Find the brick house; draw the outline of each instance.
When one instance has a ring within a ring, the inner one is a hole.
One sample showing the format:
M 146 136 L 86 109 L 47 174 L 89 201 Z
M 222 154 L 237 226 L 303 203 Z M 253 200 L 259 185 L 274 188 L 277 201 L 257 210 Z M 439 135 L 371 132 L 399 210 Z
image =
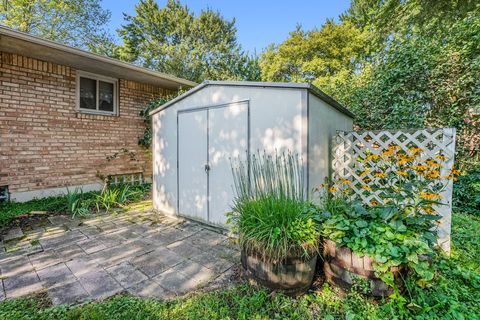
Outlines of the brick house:
M 193 82 L 147 69 L 106 57 L 94 54 L 5 28 L 0 26 L 0 194 L 9 194 L 12 200 L 23 201 L 66 192 L 67 187 L 72 188 L 80 187 L 85 190 L 99 189 L 103 185 L 100 177 L 109 176 L 113 179 L 150 179 L 152 168 L 149 151 L 138 146 L 138 139 L 144 131 L 143 118 L 138 114 L 150 99 L 174 92 L 182 87 L 186 88 L 194 86 Z

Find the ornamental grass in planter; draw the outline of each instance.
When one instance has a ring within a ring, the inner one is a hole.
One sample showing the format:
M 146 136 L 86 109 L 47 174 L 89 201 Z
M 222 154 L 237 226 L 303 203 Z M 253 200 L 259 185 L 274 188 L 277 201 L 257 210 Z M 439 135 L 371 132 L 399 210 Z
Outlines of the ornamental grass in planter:
M 307 200 L 304 189 L 304 174 L 299 156 L 289 153 L 271 156 L 265 153 L 257 153 L 247 161 L 232 160 L 232 169 L 234 180 L 235 198 L 232 212 L 229 217 L 229 221 L 233 226 L 233 230 L 238 236 L 242 252 L 242 264 L 249 275 L 258 282 L 271 289 L 283 291 L 287 294 L 295 295 L 306 291 L 312 283 L 317 259 L 320 233 L 318 224 L 313 220 L 317 214 L 315 207 Z
M 418 147 L 403 152 L 398 146 L 393 145 L 377 154 L 367 154 L 363 162 L 363 171 L 356 173 L 361 179 L 363 194 L 354 193 L 350 185 L 355 182 L 345 179 L 325 184 L 322 207 L 322 234 L 326 239 L 324 251 L 324 270 L 328 281 L 345 288 L 351 288 L 357 278 L 367 281 L 367 291 L 374 296 L 383 296 L 400 293 L 403 276 L 414 277 L 420 286 L 427 286 L 435 275 L 435 267 L 429 263 L 434 255 L 437 239 L 437 227 L 440 216 L 435 209 L 442 204 L 442 193 L 445 189 L 449 179 L 454 179 L 458 171 L 453 170 L 444 176 L 440 174 L 445 157 L 441 155 L 426 159 Z M 366 197 L 372 199 L 369 204 L 363 201 Z

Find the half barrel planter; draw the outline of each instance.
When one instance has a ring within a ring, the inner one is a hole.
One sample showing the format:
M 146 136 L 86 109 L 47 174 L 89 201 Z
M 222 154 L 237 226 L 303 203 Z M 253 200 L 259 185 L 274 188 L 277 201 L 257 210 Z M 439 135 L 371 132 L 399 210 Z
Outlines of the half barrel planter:
M 310 259 L 294 258 L 288 258 L 279 263 L 275 263 L 263 260 L 257 254 L 248 253 L 242 249 L 241 258 L 242 265 L 248 276 L 260 284 L 272 290 L 278 290 L 289 296 L 296 296 L 306 292 L 311 286 L 315 272 L 318 255 L 314 255 Z
M 338 247 L 335 242 L 330 240 L 324 240 L 324 273 L 327 281 L 331 284 L 347 290 L 351 289 L 356 277 L 359 277 L 367 280 L 369 284 L 370 294 L 375 297 L 386 297 L 393 293 L 393 289 L 376 276 L 373 267 L 374 259 L 366 255 L 361 257 L 356 254 L 350 249 L 346 247 Z M 400 267 L 395 267 L 390 270 L 393 272 L 395 281 L 399 282 L 400 274 L 404 269 Z

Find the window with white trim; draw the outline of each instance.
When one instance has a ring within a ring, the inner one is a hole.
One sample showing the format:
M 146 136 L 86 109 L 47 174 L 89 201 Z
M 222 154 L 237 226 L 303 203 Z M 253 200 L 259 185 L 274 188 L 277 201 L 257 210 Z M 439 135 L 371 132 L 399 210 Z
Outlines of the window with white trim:
M 77 80 L 76 84 L 77 88 L 77 111 L 82 112 L 99 114 L 118 115 L 118 79 L 110 78 L 81 71 L 77 71 Z

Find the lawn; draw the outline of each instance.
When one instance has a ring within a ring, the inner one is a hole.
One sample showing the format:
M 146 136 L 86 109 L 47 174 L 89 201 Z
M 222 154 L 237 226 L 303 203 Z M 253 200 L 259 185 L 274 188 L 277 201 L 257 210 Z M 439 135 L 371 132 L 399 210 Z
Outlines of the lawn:
M 382 302 L 371 301 L 355 291 L 344 295 L 326 284 L 319 290 L 309 293 L 298 299 L 289 298 L 279 294 L 271 294 L 264 290 L 246 284 L 207 293 L 201 293 L 167 302 L 147 300 L 125 296 L 118 296 L 103 302 L 97 302 L 76 306 L 64 306 L 50 307 L 48 299 L 39 296 L 5 301 L 0 304 L 0 319 L 171 319 L 305 319 L 314 318 L 337 319 L 467 319 L 480 319 L 478 304 L 480 300 L 480 233 L 480 218 L 471 215 L 453 214 L 453 248 L 451 258 L 442 258 L 438 260 L 439 271 L 436 280 L 429 288 L 423 289 L 410 285 L 404 297 Z

